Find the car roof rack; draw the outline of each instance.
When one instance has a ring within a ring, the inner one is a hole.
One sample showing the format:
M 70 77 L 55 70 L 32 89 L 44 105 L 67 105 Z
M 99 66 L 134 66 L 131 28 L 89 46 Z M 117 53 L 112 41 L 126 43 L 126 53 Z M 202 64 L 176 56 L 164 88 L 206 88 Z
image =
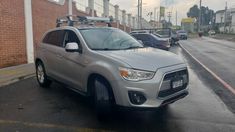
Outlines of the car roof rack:
M 67 24 L 67 26 L 74 26 L 75 24 L 86 25 L 94 25 L 96 23 L 104 23 L 108 24 L 108 27 L 112 27 L 111 24 L 111 23 L 113 20 L 112 18 L 98 17 L 82 16 L 70 15 L 66 15 L 68 16 L 62 16 L 64 17 L 57 18 L 56 23 L 56 27 L 61 27 L 63 23 L 64 24 Z

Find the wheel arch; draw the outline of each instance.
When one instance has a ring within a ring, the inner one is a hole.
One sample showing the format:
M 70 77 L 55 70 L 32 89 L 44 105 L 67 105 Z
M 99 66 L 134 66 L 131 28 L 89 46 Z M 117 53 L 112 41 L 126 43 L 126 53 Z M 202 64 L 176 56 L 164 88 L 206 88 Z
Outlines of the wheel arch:
M 36 64 L 40 62 L 43 63 L 43 62 L 40 58 L 36 58 L 35 61 L 35 65 L 38 65 Z
M 87 83 L 87 95 L 91 97 L 92 95 L 93 97 L 94 88 L 93 90 L 94 86 L 94 82 L 96 78 L 98 78 L 102 79 L 105 83 L 107 86 L 108 84 L 108 91 L 111 96 L 111 101 L 112 99 L 113 103 L 116 103 L 114 94 L 112 86 L 107 78 L 102 75 L 98 73 L 92 73 L 88 76 Z

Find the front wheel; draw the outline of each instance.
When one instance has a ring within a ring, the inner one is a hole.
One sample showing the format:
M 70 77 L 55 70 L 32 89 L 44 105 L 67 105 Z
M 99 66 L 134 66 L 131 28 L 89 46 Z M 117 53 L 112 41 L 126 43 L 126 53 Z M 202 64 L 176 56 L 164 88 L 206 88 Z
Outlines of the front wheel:
M 109 88 L 109 86 L 107 82 L 104 79 L 98 78 L 96 80 L 95 78 L 94 85 L 94 99 L 95 107 L 98 118 L 102 120 L 107 118 L 111 113 L 111 107 L 112 105 L 111 98 L 110 94 L 111 95 L 108 88 Z
M 37 62 L 36 65 L 36 74 L 37 80 L 40 86 L 43 87 L 49 87 L 51 83 L 51 82 L 48 78 L 46 74 L 44 66 L 42 62 Z

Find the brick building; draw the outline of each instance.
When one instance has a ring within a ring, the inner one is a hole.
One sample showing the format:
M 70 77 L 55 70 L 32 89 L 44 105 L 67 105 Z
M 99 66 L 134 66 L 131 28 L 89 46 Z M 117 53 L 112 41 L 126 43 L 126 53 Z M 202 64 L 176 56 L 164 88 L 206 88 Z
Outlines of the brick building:
M 64 0 L 60 3 L 51 2 L 54 0 L 1 0 L 0 3 L 0 63 L 0 68 L 18 65 L 28 63 L 32 63 L 34 58 L 35 51 L 40 40 L 45 31 L 52 28 L 55 28 L 55 21 L 57 17 L 62 16 L 68 14 L 68 0 Z M 73 2 L 73 14 L 80 15 L 90 15 L 83 11 L 78 10 Z M 120 27 L 120 28 L 129 32 L 131 28 L 115 23 L 111 24 L 115 27 Z

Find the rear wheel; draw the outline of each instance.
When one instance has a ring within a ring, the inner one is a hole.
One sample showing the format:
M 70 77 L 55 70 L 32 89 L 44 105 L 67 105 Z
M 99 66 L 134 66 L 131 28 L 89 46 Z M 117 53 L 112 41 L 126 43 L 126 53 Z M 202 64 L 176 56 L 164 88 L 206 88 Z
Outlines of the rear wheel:
M 43 87 L 49 87 L 51 83 L 51 82 L 48 78 L 46 74 L 44 66 L 42 62 L 37 62 L 36 65 L 36 74 L 37 80 L 40 86 Z
M 111 113 L 112 106 L 111 95 L 109 89 L 110 86 L 108 85 L 107 81 L 103 80 L 105 79 L 100 78 L 96 78 L 94 81 L 94 100 L 95 108 L 98 118 L 99 119 L 103 120 L 108 118 L 108 117 Z

